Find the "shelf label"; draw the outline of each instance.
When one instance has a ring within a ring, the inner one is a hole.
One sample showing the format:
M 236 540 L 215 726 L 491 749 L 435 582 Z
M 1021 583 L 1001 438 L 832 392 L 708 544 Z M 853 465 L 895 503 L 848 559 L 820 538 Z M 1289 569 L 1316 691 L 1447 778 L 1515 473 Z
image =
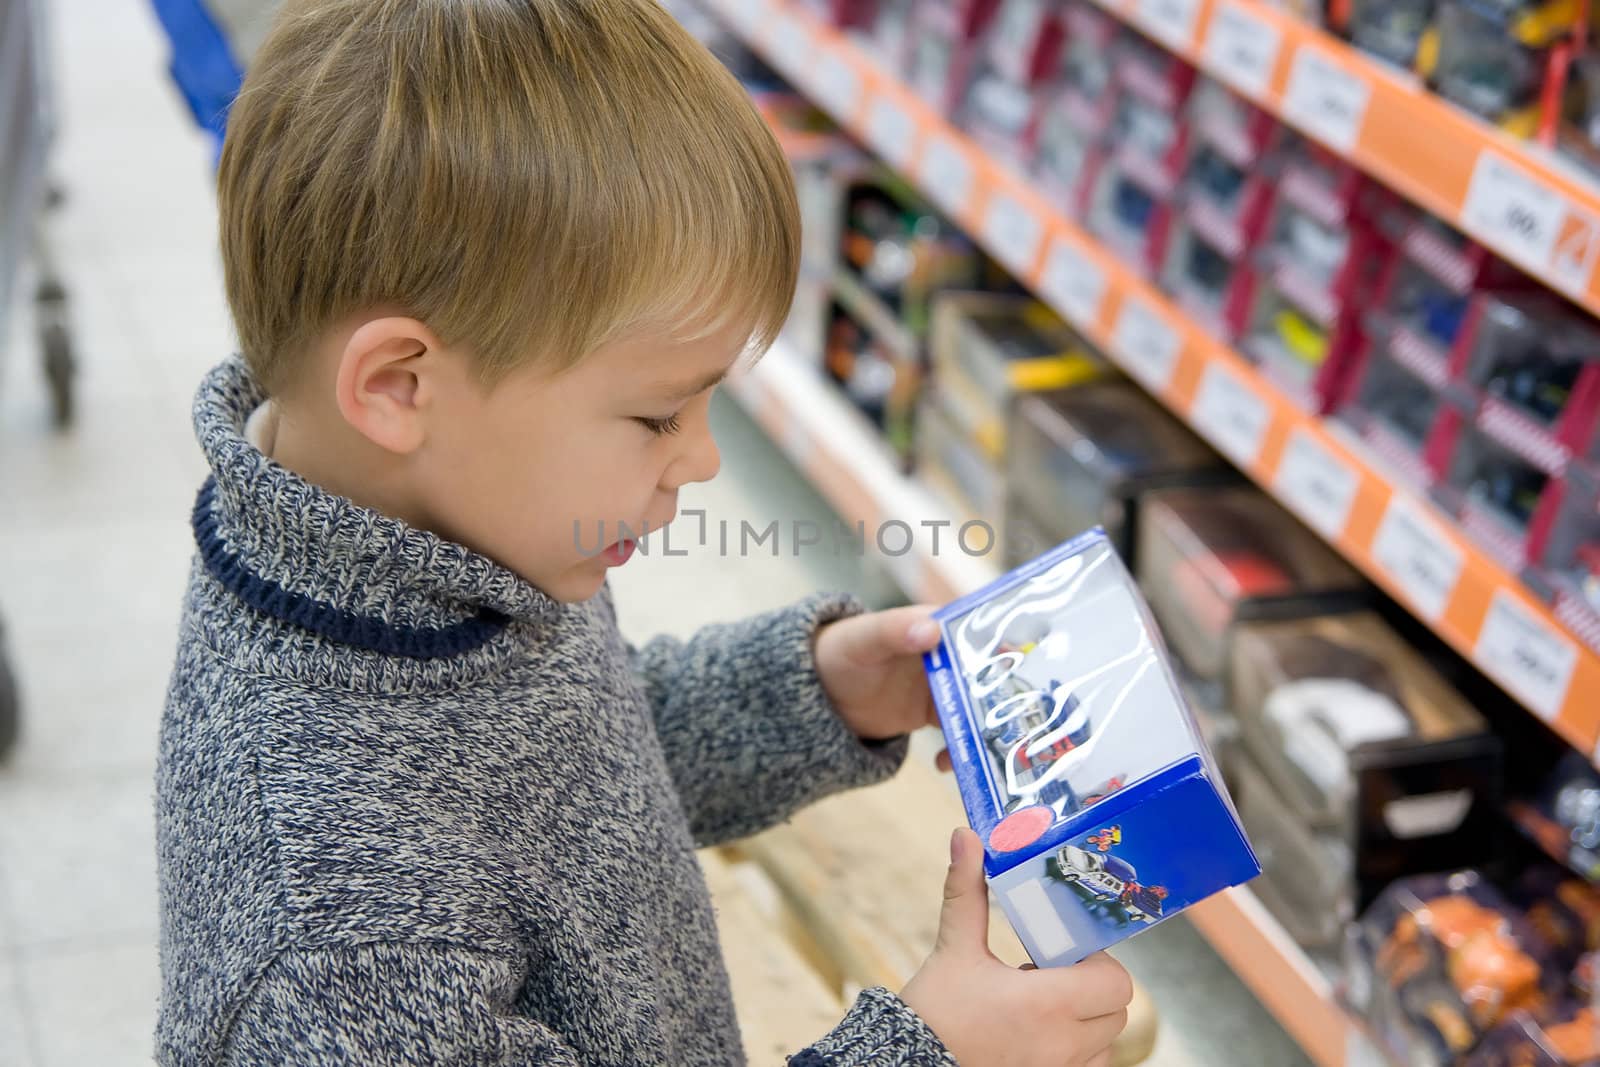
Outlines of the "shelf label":
M 1148 34 L 1177 51 L 1187 50 L 1193 43 L 1196 20 L 1199 12 L 1200 0 L 1137 0 L 1134 13 L 1135 19 Z
M 1211 20 L 1204 48 L 1204 60 L 1209 70 L 1221 79 L 1247 95 L 1260 98 L 1267 94 L 1282 42 L 1281 29 L 1234 4 L 1222 2 Z
M 1554 630 L 1505 589 L 1498 589 L 1494 594 L 1474 649 L 1474 661 L 1528 707 L 1547 721 L 1559 715 L 1579 656 L 1575 644 Z
M 1291 433 L 1273 483 L 1280 497 L 1315 530 L 1329 540 L 1337 539 L 1346 527 L 1361 480 L 1355 469 L 1337 457 L 1305 430 L 1297 429 Z
M 998 260 L 1015 274 L 1024 275 L 1030 271 L 1036 260 L 1043 237 L 1043 223 L 1036 214 L 1010 196 L 1003 193 L 994 193 L 985 212 L 983 232 L 990 251 Z
M 834 50 L 827 50 L 817 68 L 815 83 L 816 96 L 826 109 L 842 122 L 849 122 L 855 118 L 859 107 L 862 93 L 862 84 L 860 74 Z
M 928 146 L 921 167 L 923 181 L 935 201 L 953 216 L 959 216 L 971 196 L 974 179 L 973 166 L 963 151 L 947 137 L 935 136 Z
M 1283 116 L 1319 140 L 1342 152 L 1348 152 L 1354 147 L 1364 120 L 1371 93 L 1370 85 L 1363 79 L 1350 73 L 1314 47 L 1302 46 L 1295 55 L 1282 105 Z
M 800 83 L 810 85 L 813 76 L 812 65 L 814 43 L 805 26 L 793 16 L 774 14 L 766 38 L 776 65 Z
M 870 146 L 891 165 L 902 170 L 909 168 L 915 150 L 917 129 L 911 116 L 890 99 L 881 97 L 872 102 L 867 121 L 867 135 Z
M 1097 321 L 1107 284 L 1105 272 L 1072 243 L 1058 239 L 1052 247 L 1041 282 L 1041 288 L 1047 301 L 1068 320 L 1083 330 L 1092 330 Z
M 1372 551 L 1375 561 L 1395 582 L 1417 612 L 1430 622 L 1438 619 L 1454 591 L 1464 563 L 1463 554 L 1436 523 L 1427 517 L 1408 498 L 1395 494 L 1386 510 L 1375 537 Z
M 1258 458 L 1271 417 L 1271 408 L 1261 396 L 1221 364 L 1213 363 L 1206 368 L 1190 413 L 1192 423 L 1227 456 L 1243 467 L 1252 466 Z
M 1600 234 L 1594 220 L 1574 212 L 1564 195 L 1540 182 L 1492 150 L 1483 149 L 1475 166 L 1460 219 L 1463 229 L 1512 259 L 1519 261 L 1559 287 L 1582 292 L 1593 266 L 1596 252 L 1600 247 Z
M 1152 391 L 1162 394 L 1168 388 L 1176 368 L 1183 341 L 1177 329 L 1141 299 L 1130 296 L 1124 300 L 1113 330 L 1112 347 L 1121 358 L 1125 369 Z

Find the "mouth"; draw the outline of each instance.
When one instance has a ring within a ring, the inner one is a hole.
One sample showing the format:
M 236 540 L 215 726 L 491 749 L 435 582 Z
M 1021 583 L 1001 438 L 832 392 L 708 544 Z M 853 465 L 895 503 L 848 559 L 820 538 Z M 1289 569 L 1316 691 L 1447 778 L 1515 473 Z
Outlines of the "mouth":
M 618 567 L 626 563 L 635 550 L 636 542 L 631 539 L 625 539 L 607 546 L 600 554 L 600 559 L 608 566 Z

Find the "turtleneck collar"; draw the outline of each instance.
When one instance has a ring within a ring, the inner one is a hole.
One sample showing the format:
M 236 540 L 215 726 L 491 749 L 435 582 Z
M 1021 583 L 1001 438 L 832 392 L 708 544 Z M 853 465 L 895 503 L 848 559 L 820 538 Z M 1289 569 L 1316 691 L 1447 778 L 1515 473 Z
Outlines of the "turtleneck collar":
M 212 472 L 197 497 L 192 521 L 201 559 L 213 579 L 259 614 L 327 641 L 386 657 L 432 660 L 463 656 L 492 644 L 514 622 L 532 622 L 560 611 L 562 606 L 513 573 L 478 553 L 316 487 L 268 458 L 247 438 L 247 420 L 267 399 L 242 362 L 234 357 L 212 370 L 202 382 L 193 408 L 196 433 Z

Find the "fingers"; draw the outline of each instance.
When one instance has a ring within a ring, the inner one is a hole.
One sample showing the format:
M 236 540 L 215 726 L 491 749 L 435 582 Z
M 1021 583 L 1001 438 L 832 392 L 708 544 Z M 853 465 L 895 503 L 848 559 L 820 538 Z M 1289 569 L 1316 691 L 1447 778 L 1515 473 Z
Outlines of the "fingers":
M 935 761 L 936 767 L 943 772 L 952 772 L 952 761 L 948 750 L 942 749 L 936 754 Z
M 1084 1063 L 1084 1067 L 1112 1067 L 1114 1061 L 1112 1049 L 1109 1047 L 1092 1056 Z
M 1133 985 L 1131 977 L 1121 964 L 1104 953 L 1099 953 L 1071 967 L 1045 971 L 1042 978 L 1055 984 L 1054 993 L 1076 1018 L 1086 1019 L 1114 1014 L 1127 1008 L 1133 998 Z
M 986 954 L 989 919 L 988 895 L 982 867 L 982 847 L 977 835 L 969 828 L 959 828 L 953 834 L 951 842 L 951 863 L 947 873 L 938 936 L 938 946 L 941 950 Z
M 1122 1009 L 1117 1012 L 1085 1020 L 1080 1025 L 1080 1048 L 1087 1052 L 1095 1052 L 1087 1062 L 1092 1065 L 1102 1053 L 1106 1055 L 1109 1064 L 1109 1048 L 1126 1027 L 1128 1016 L 1127 1009 Z

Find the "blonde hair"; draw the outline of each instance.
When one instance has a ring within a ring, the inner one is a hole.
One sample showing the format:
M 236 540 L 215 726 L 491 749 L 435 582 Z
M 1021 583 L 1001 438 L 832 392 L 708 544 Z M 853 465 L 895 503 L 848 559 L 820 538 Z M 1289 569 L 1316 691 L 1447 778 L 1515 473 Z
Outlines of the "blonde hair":
M 799 221 L 791 174 L 778 145 L 738 82 L 653 0 L 290 0 L 260 50 L 230 116 L 219 172 L 221 239 L 227 291 L 244 357 L 269 392 L 294 381 L 297 354 L 342 316 L 396 304 L 475 357 L 485 382 L 535 358 L 563 368 L 633 329 L 664 328 L 696 337 L 736 322 L 764 347 L 787 317 L 798 267 Z

